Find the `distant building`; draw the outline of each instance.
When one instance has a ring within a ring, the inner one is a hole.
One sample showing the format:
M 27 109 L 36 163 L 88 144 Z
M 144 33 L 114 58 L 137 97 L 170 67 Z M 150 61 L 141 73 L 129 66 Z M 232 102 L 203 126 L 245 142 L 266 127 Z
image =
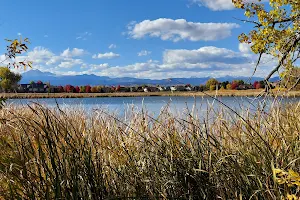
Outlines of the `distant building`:
M 31 84 L 20 84 L 18 87 L 18 92 L 25 93 L 29 92 L 30 93 L 41 93 L 48 92 L 48 89 L 50 87 L 46 84 L 40 83 L 33 83 Z
M 171 86 L 170 89 L 172 91 L 186 91 L 186 87 L 183 85 L 177 85 L 175 86 Z
M 146 87 L 144 88 L 144 92 L 159 92 L 160 91 L 157 87 L 153 87 L 149 86 L 151 87 Z

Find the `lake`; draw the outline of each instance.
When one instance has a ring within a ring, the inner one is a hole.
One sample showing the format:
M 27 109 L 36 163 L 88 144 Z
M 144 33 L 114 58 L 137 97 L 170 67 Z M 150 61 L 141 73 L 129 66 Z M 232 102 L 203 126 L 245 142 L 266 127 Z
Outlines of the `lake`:
M 199 114 L 207 111 L 207 108 L 212 108 L 216 110 L 223 107 L 218 101 L 209 97 L 168 97 L 159 96 L 155 97 L 113 97 L 91 98 L 70 98 L 48 99 L 11 99 L 6 101 L 6 104 L 11 105 L 23 105 L 35 103 L 39 103 L 51 107 L 56 107 L 58 105 L 63 108 L 69 109 L 80 108 L 89 111 L 96 109 L 102 109 L 114 112 L 120 115 L 124 114 L 126 110 L 133 108 L 138 111 L 145 109 L 155 116 L 157 116 L 163 108 L 169 105 L 169 110 L 178 114 L 184 114 L 187 112 L 191 112 L 191 110 L 196 109 Z M 294 98 L 281 98 L 274 101 L 274 98 L 267 98 L 241 97 L 217 97 L 217 99 L 229 107 L 239 112 L 239 111 L 247 109 L 254 111 L 258 106 L 267 108 L 272 104 L 294 102 L 296 103 L 300 101 L 300 97 Z

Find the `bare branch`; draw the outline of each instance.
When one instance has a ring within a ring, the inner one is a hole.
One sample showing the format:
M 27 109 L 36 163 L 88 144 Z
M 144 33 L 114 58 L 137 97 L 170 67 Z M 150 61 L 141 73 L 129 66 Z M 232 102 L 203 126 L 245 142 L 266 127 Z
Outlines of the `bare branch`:
M 256 27 L 260 27 L 263 25 L 260 23 L 255 21 L 247 20 L 239 19 L 234 17 L 234 19 L 244 22 L 256 24 Z

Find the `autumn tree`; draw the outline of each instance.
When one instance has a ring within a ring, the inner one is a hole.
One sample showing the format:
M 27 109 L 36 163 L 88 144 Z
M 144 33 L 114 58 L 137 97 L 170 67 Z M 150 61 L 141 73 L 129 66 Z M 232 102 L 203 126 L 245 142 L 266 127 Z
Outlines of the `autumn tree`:
M 238 82 L 234 81 L 233 81 L 231 85 L 231 89 L 234 90 L 236 90 L 239 85 L 238 86 Z
M 85 92 L 87 93 L 91 93 L 91 87 L 92 86 L 88 85 L 86 86 L 85 87 Z
M 245 15 L 248 19 L 242 21 L 253 24 L 254 25 L 253 29 L 248 33 L 242 33 L 239 37 L 240 42 L 250 44 L 253 52 L 259 56 L 254 72 L 254 74 L 261 61 L 262 56 L 265 54 L 276 59 L 276 64 L 266 77 L 265 80 L 267 84 L 270 79 L 275 73 L 279 73 L 282 78 L 291 76 L 293 69 L 299 67 L 299 62 L 297 65 L 297 61 L 300 57 L 300 0 L 270 0 L 268 5 L 261 3 L 260 0 L 256 3 L 252 1 L 238 0 L 232 0 L 232 1 L 236 7 L 245 10 Z M 293 86 L 297 85 L 300 81 L 300 77 L 299 75 L 294 79 L 296 80 Z
M 91 92 L 93 93 L 97 93 L 98 91 L 98 87 L 97 86 L 93 86 L 92 88 L 91 86 Z
M 206 86 L 208 90 L 212 90 L 212 88 L 214 91 L 216 88 L 216 86 L 216 85 L 220 84 L 219 83 L 216 79 L 212 78 L 210 79 L 206 82 Z M 214 87 L 210 87 L 213 86 L 214 86 Z M 215 88 L 215 89 L 213 89 L 213 88 Z
M 75 92 L 75 90 L 74 86 L 70 85 L 66 85 L 64 89 L 65 92 L 70 93 Z
M 85 93 L 85 86 L 80 86 L 80 93 Z
M 59 93 L 63 93 L 64 91 L 64 90 L 63 86 L 58 86 L 57 89 Z
M 115 89 L 116 92 L 119 92 L 121 88 L 121 86 L 119 84 Z
M 258 88 L 259 83 L 260 82 L 256 81 L 253 83 L 253 87 L 256 89 L 260 88 L 260 85 Z
M 17 84 L 21 79 L 21 75 L 13 72 L 8 68 L 6 67 L 0 67 L 0 85 L 3 91 L 7 91 L 11 89 L 16 88 Z
M 78 93 L 80 92 L 80 90 L 79 86 L 76 86 L 75 88 L 75 92 Z

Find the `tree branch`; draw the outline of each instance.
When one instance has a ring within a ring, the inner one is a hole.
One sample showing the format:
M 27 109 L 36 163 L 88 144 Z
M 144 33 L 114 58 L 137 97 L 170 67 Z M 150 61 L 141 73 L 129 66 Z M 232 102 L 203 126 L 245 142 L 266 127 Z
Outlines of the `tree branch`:
M 271 78 L 273 74 L 279 70 L 284 60 L 285 60 L 292 49 L 292 48 L 297 46 L 299 41 L 300 41 L 300 37 L 299 37 L 294 41 L 293 45 L 290 45 L 290 46 L 286 51 L 280 60 L 278 64 L 268 75 L 265 79 L 266 82 L 268 82 L 270 78 Z
M 261 27 L 263 25 L 260 23 L 255 21 L 247 20 L 239 19 L 234 17 L 234 19 L 244 22 L 252 23 L 257 25 L 257 27 Z
M 288 91 L 290 91 L 296 87 L 300 82 L 300 76 L 299 76 L 296 82 Z

